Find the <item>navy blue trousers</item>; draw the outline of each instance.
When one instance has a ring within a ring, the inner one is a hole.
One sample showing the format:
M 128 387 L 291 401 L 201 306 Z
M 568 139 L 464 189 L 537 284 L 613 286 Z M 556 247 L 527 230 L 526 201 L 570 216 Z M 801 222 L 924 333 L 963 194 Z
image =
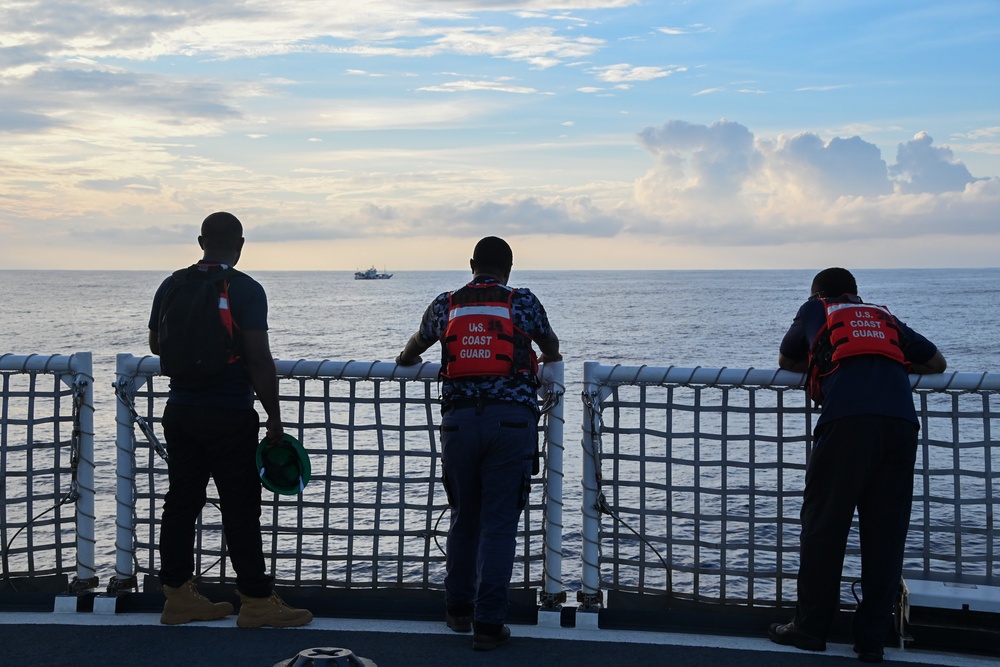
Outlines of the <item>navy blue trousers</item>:
M 842 568 L 850 528 L 856 508 L 858 516 L 862 571 L 861 579 L 862 601 L 854 615 L 853 630 L 855 644 L 866 651 L 882 648 L 890 628 L 891 616 L 899 585 L 913 494 L 913 472 L 917 447 L 917 426 L 910 421 L 873 415 L 861 415 L 838 419 L 818 427 L 816 444 L 807 468 L 803 504 L 801 512 L 800 565 L 797 581 L 798 596 L 795 623 L 804 632 L 825 640 L 840 602 Z
M 268 597 L 273 579 L 266 574 L 260 526 L 261 502 L 261 486 L 256 466 L 256 450 L 258 442 L 259 418 L 256 411 L 172 404 L 168 402 L 163 413 L 162 424 L 169 454 L 168 468 L 169 484 L 163 507 L 159 542 L 160 564 L 159 577 L 163 585 L 178 587 L 194 575 L 194 550 L 196 521 L 207 500 L 206 488 L 210 478 L 214 479 L 219 496 L 224 533 L 229 557 L 236 575 L 238 590 L 251 597 Z
M 537 417 L 531 407 L 510 403 L 458 408 L 447 411 L 442 417 L 441 430 L 444 482 L 451 509 L 451 520 L 447 543 L 445 588 L 447 606 L 452 614 L 473 614 L 477 623 L 502 624 L 505 618 L 516 547 L 516 536 L 520 516 L 529 494 L 532 463 L 537 443 Z

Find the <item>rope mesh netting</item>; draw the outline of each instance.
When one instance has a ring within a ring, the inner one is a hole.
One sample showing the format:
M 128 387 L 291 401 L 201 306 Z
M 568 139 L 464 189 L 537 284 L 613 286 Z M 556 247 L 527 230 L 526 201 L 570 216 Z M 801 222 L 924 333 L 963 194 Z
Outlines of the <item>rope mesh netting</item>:
M 438 392 L 435 379 L 392 379 L 371 374 L 361 378 L 314 375 L 279 378 L 285 432 L 297 438 L 310 456 L 312 476 L 301 496 L 283 496 L 263 490 L 262 532 L 267 566 L 279 585 L 310 585 L 345 588 L 443 589 L 445 540 L 450 517 L 441 477 Z M 136 446 L 134 534 L 135 573 L 155 574 L 158 564 L 156 535 L 167 482 L 166 465 L 140 437 Z M 536 588 L 542 586 L 544 485 L 542 477 L 533 477 L 531 494 L 521 519 L 512 588 Z M 196 546 L 196 570 L 207 581 L 235 581 L 235 576 L 225 555 L 217 493 L 210 483 L 209 501 L 201 516 Z M 151 375 L 134 396 L 137 410 L 158 431 L 167 385 L 166 378 Z
M 934 391 L 920 390 L 916 394 L 922 437 L 917 456 L 911 526 L 904 563 L 904 577 L 910 572 L 922 572 L 926 579 L 982 584 L 994 586 L 1000 585 L 1000 535 L 996 522 L 1000 512 L 1000 412 L 1000 392 L 983 390 L 960 390 Z
M 603 398 L 584 397 L 594 425 L 600 496 L 599 567 L 601 588 L 646 594 L 670 594 L 678 598 L 763 606 L 784 606 L 794 602 L 798 558 L 801 498 L 815 415 L 797 386 L 674 382 L 640 382 L 633 378 L 599 383 Z M 994 440 L 1000 414 L 989 406 L 997 391 L 954 388 L 950 390 L 920 390 L 914 395 L 922 425 L 913 508 L 904 566 L 906 577 L 992 584 L 1000 582 L 1000 545 L 993 521 L 1000 506 L 1000 444 Z M 843 576 L 842 601 L 853 604 L 850 583 L 860 577 L 860 551 L 856 517 L 849 539 Z
M 601 404 L 600 467 L 606 511 L 618 518 L 601 520 L 601 583 L 610 589 L 647 594 L 670 593 L 680 598 L 773 605 L 795 599 L 794 580 L 781 575 L 797 570 L 798 521 L 807 449 L 807 411 L 800 392 L 733 387 L 618 385 Z
M 17 590 L 30 585 L 18 579 L 74 574 L 77 564 L 77 517 L 75 473 L 79 455 L 77 408 L 80 394 L 63 379 L 72 375 L 59 372 L 33 372 L 2 371 L 0 375 L 0 514 L 0 534 L 3 578 L 0 589 Z

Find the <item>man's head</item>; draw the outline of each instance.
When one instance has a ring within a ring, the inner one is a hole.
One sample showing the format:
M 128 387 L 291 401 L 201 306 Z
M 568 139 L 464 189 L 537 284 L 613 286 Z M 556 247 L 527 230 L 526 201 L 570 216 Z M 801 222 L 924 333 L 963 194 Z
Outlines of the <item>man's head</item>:
M 474 274 L 484 273 L 491 274 L 505 279 L 509 277 L 512 264 L 512 252 L 510 246 L 501 238 L 490 236 L 480 240 L 475 247 L 472 259 L 470 261 L 470 265 Z
M 825 298 L 834 298 L 846 294 L 857 295 L 857 285 L 854 277 L 848 270 L 837 267 L 822 270 L 814 277 L 811 288 L 812 297 Z
M 205 253 L 207 259 L 228 260 L 228 263 L 235 264 L 238 259 L 244 243 L 242 223 L 235 216 L 227 212 L 215 212 L 205 218 L 202 224 L 199 242 Z

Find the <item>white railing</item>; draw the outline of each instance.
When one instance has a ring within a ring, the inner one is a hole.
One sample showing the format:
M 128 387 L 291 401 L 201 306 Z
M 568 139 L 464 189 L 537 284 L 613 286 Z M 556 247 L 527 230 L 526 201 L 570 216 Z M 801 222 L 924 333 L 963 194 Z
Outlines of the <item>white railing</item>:
M 266 557 L 279 585 L 364 589 L 380 587 L 434 589 L 442 588 L 447 503 L 440 479 L 439 412 L 436 387 L 439 365 L 427 363 L 409 368 L 383 362 L 277 361 L 284 429 L 302 442 L 312 461 L 312 479 L 299 497 L 265 495 L 262 519 Z M 119 394 L 117 446 L 118 456 L 116 567 L 113 589 L 122 590 L 138 586 L 137 576 L 156 573 L 156 533 L 160 505 L 166 485 L 165 466 L 155 447 L 145 447 L 147 439 L 159 444 L 155 434 L 166 393 L 166 379 L 159 376 L 158 358 L 119 355 L 116 390 Z M 546 409 L 543 429 L 545 473 L 531 483 L 542 495 L 532 493 L 523 515 L 513 587 L 541 589 L 544 599 L 562 594 L 561 565 L 562 363 L 544 365 L 541 397 Z M 219 514 L 210 503 L 201 517 L 195 567 L 206 581 L 229 581 Z M 134 427 L 137 417 L 150 437 L 137 440 Z M 212 488 L 209 500 L 217 502 Z
M 761 606 L 786 606 L 793 603 L 798 550 L 799 509 L 815 414 L 803 395 L 801 374 L 773 370 L 603 366 L 589 361 L 584 371 L 584 555 L 581 598 L 585 608 L 603 604 L 602 592 L 668 595 L 683 599 Z M 1000 442 L 993 440 L 1000 418 L 996 405 L 1000 379 L 996 374 L 952 373 L 932 376 L 911 376 L 921 427 L 913 511 L 904 567 L 906 578 L 997 585 L 1000 581 L 1000 549 L 993 519 L 1000 504 Z M 860 552 L 854 527 L 845 565 L 845 600 L 849 595 L 848 583 L 859 575 Z
M 95 563 L 94 404 L 91 353 L 81 352 L 69 356 L 0 354 L 0 474 L 3 490 L 0 494 L 0 532 L 3 578 L 0 588 L 35 590 L 32 579 L 74 575 L 69 590 L 80 592 L 97 587 Z
M 772 370 L 602 366 L 588 361 L 584 370 L 582 562 L 581 599 L 584 610 L 604 605 L 603 593 L 669 596 L 701 602 L 780 607 L 792 604 L 798 553 L 799 509 L 815 414 L 803 395 L 800 374 Z M 439 590 L 443 575 L 446 500 L 440 485 L 436 363 L 406 368 L 383 362 L 277 361 L 285 429 L 304 443 L 313 461 L 313 479 L 301 497 L 266 496 L 262 519 L 268 565 L 282 585 L 364 589 L 382 587 Z M 75 572 L 77 590 L 95 587 L 94 392 L 89 352 L 70 356 L 0 355 L 0 467 L 4 488 L 0 518 L 5 582 Z M 904 562 L 906 579 L 994 586 L 1000 584 L 1000 541 L 994 522 L 1000 505 L 1000 415 L 996 403 L 1000 380 L 996 374 L 953 373 L 912 378 L 921 431 L 911 526 Z M 167 478 L 157 431 L 167 391 L 156 357 L 118 356 L 115 509 L 115 572 L 108 593 L 139 589 L 138 576 L 156 573 L 158 519 Z M 576 548 L 575 535 L 563 536 L 563 363 L 543 367 L 544 441 L 544 475 L 534 479 L 519 538 L 513 587 L 541 590 L 542 607 L 555 608 L 576 582 L 563 582 L 563 553 Z M 208 582 L 231 581 L 218 512 L 210 503 L 201 517 L 196 567 Z M 845 589 L 860 567 L 856 531 L 852 531 L 844 575 Z

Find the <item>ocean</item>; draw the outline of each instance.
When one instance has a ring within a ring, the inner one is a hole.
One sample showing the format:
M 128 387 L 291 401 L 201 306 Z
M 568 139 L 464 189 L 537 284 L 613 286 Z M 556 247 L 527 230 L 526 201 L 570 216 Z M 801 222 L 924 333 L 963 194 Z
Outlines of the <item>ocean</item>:
M 799 305 L 808 295 L 813 271 L 514 271 L 510 284 L 529 287 L 541 300 L 562 343 L 568 382 L 580 381 L 583 360 L 595 360 L 610 364 L 775 368 L 779 342 Z M 469 274 L 455 271 L 402 272 L 382 281 L 355 281 L 351 272 L 261 272 L 252 273 L 268 292 L 271 349 L 275 357 L 285 359 L 392 360 L 417 327 L 424 309 L 435 295 L 463 284 Z M 66 354 L 92 350 L 97 374 L 113 368 L 116 353 L 148 354 L 147 327 L 151 297 L 165 271 L 0 271 L 0 351 L 13 353 Z M 1000 300 L 1000 269 L 855 270 L 863 299 L 883 305 L 938 345 L 948 360 L 950 370 L 981 372 L 997 369 L 1000 310 L 991 305 Z M 427 361 L 438 361 L 437 346 L 427 352 Z
M 796 310 L 808 295 L 813 270 L 735 271 L 513 271 L 511 285 L 529 287 L 540 298 L 561 341 L 565 363 L 566 531 L 571 540 L 579 533 L 581 400 L 583 362 L 590 359 L 606 364 L 694 367 L 776 368 L 778 345 Z M 152 294 L 166 273 L 157 271 L 0 271 L 0 353 L 51 355 L 93 352 L 95 381 L 95 454 L 98 467 L 98 525 L 110 527 L 113 521 L 113 479 L 100 471 L 113 468 L 115 400 L 112 389 L 116 353 L 148 354 L 147 325 Z M 397 272 L 391 280 L 355 281 L 351 272 L 261 272 L 251 272 L 268 292 L 271 350 L 278 359 L 392 360 L 416 328 L 427 305 L 438 293 L 461 286 L 470 274 L 457 271 Z M 863 299 L 888 306 L 894 314 L 938 345 L 953 371 L 998 372 L 997 333 L 1000 329 L 1000 269 L 910 270 L 855 270 Z M 113 545 L 99 544 L 99 559 L 108 565 L 112 559 Z M 439 361 L 438 346 L 426 352 L 425 361 Z

